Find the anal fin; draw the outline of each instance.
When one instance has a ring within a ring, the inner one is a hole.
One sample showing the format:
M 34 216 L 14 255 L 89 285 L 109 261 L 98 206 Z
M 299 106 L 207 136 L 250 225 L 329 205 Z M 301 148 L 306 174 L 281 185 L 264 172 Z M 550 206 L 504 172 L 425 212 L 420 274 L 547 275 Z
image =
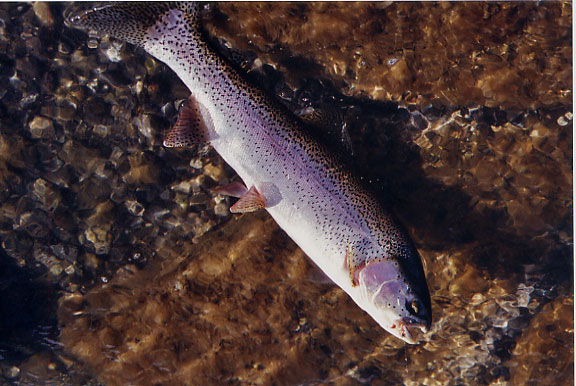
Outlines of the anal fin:
M 253 186 L 245 192 L 240 199 L 229 209 L 233 213 L 244 213 L 253 212 L 266 207 L 266 201 L 264 196 L 257 190 L 255 186 Z
M 208 128 L 202 117 L 199 105 L 195 98 L 191 95 L 181 108 L 176 122 L 165 138 L 163 143 L 165 147 L 190 147 L 196 144 L 204 143 L 209 141 Z

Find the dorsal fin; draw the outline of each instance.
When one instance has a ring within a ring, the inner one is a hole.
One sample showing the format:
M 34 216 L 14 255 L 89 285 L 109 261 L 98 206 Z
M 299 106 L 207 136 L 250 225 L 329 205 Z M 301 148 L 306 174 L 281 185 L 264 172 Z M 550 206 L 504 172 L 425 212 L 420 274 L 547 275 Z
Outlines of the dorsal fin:
M 339 136 L 338 140 L 334 141 L 334 138 L 328 138 L 337 143 L 337 145 L 343 147 L 346 152 L 354 157 L 354 153 L 346 122 L 342 113 L 338 107 L 334 105 L 324 103 L 318 107 L 309 107 L 295 111 L 295 114 L 299 116 L 304 122 L 320 130 L 320 132 L 327 132 L 330 136 L 335 135 Z
M 208 142 L 209 138 L 208 133 L 208 129 L 200 111 L 200 107 L 195 98 L 191 95 L 188 99 L 182 106 L 175 124 L 166 136 L 163 143 L 165 147 L 190 147 L 196 144 Z

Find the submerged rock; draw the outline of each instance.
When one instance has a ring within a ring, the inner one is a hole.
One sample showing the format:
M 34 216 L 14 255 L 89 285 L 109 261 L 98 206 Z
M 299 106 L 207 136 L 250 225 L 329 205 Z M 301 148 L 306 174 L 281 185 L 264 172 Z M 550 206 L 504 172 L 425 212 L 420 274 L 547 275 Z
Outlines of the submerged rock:
M 572 126 L 571 3 L 471 3 L 223 3 L 209 6 L 205 16 L 209 32 L 225 54 L 291 110 L 344 119 L 350 139 L 353 166 L 407 227 L 423 256 L 432 297 L 434 320 L 421 345 L 409 348 L 383 331 L 336 287 L 311 279 L 313 269 L 306 258 L 265 213 L 236 216 L 227 212 L 234 199 L 213 194 L 209 189 L 235 181 L 235 175 L 210 148 L 164 149 L 161 141 L 189 92 L 166 66 L 130 45 L 63 26 L 63 4 L 0 4 L 0 243 L 4 259 L 18 273 L 2 276 L 3 299 L 46 297 L 12 317 L 38 312 L 46 316 L 19 336 L 17 343 L 2 349 L 1 374 L 11 382 L 34 385 L 58 382 L 71 385 L 122 384 L 419 384 L 569 384 L 573 366 L 572 291 Z M 337 126 L 318 129 L 339 152 L 344 135 Z
M 298 75 L 305 74 L 329 78 L 347 95 L 385 100 L 416 100 L 421 107 L 437 98 L 444 105 L 456 107 L 477 104 L 495 107 L 524 109 L 571 103 L 572 94 L 569 82 L 571 71 L 571 51 L 569 42 L 571 19 L 571 6 L 569 2 L 559 2 L 538 8 L 531 3 L 497 3 L 485 2 L 459 3 L 361 2 L 344 6 L 330 3 L 287 3 L 275 4 L 221 3 L 217 8 L 226 16 L 215 17 L 213 33 L 226 39 L 239 49 L 255 51 L 264 62 L 277 64 L 285 69 L 292 85 L 297 87 Z M 307 60 L 308 66 L 300 65 Z
M 54 134 L 54 128 L 53 124 L 51 120 L 45 117 L 40 116 L 36 116 L 29 124 L 30 134 L 33 138 L 37 139 L 46 138 L 44 139 L 51 138 Z
M 338 356 L 348 356 L 337 346 L 347 343 L 358 326 L 374 324 L 365 315 L 359 324 L 346 324 L 345 317 L 356 307 L 341 292 L 337 295 L 340 311 L 334 302 L 324 309 L 317 309 L 318 304 L 326 305 L 322 297 L 327 292 L 340 292 L 336 288 L 316 285 L 301 279 L 311 267 L 304 256 L 264 213 L 230 221 L 217 232 L 206 233 L 192 249 L 176 248 L 158 266 L 154 263 L 142 271 L 129 266 L 108 283 L 85 297 L 71 294 L 61 298 L 59 319 L 63 328 L 61 340 L 75 356 L 95 369 L 107 385 L 118 385 L 131 382 L 141 385 L 164 383 L 184 384 L 191 377 L 201 384 L 222 383 L 239 377 L 245 381 L 267 384 L 279 381 L 288 382 L 299 380 L 302 373 L 313 375 L 318 365 L 326 371 L 332 366 L 323 362 L 326 357 L 321 347 L 310 349 L 313 338 L 309 332 L 299 331 L 299 318 L 307 314 L 309 329 L 316 329 L 320 337 L 330 333 L 322 326 L 329 317 L 332 333 L 339 337 L 331 344 Z

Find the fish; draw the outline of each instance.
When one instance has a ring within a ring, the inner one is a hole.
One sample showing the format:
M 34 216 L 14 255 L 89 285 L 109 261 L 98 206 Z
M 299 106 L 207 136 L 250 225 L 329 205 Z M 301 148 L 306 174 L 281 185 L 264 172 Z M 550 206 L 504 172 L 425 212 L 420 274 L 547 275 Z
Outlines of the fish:
M 419 328 L 424 334 L 430 330 L 432 320 L 431 303 L 422 260 L 407 232 L 344 162 L 308 129 L 305 122 L 249 81 L 245 73 L 215 50 L 202 27 L 199 3 L 190 2 L 177 3 L 120 3 L 74 8 L 65 15 L 70 26 L 109 35 L 140 47 L 165 64 L 178 75 L 191 92 L 190 97 L 179 113 L 176 123 L 164 139 L 166 147 L 188 146 L 208 142 L 243 181 L 216 188 L 216 192 L 240 198 L 230 209 L 232 213 L 245 213 L 265 209 L 276 222 L 331 280 L 340 287 L 385 330 L 409 344 L 418 344 L 410 329 Z

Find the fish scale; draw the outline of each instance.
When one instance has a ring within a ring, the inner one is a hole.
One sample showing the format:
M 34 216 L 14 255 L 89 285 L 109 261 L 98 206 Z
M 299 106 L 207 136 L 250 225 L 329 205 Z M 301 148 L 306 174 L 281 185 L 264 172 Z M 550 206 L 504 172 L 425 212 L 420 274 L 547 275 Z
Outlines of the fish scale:
M 211 47 L 200 26 L 198 5 L 193 3 L 164 5 L 116 5 L 77 11 L 69 18 L 72 24 L 110 34 L 138 45 L 170 67 L 189 88 L 206 128 L 203 135 L 228 164 L 237 172 L 247 187 L 261 195 L 266 209 L 279 225 L 328 276 L 343 289 L 386 330 L 410 343 L 416 343 L 406 327 L 417 326 L 426 331 L 431 321 L 430 300 L 420 257 L 406 233 L 340 160 L 304 129 L 303 123 L 279 103 L 251 84 Z

